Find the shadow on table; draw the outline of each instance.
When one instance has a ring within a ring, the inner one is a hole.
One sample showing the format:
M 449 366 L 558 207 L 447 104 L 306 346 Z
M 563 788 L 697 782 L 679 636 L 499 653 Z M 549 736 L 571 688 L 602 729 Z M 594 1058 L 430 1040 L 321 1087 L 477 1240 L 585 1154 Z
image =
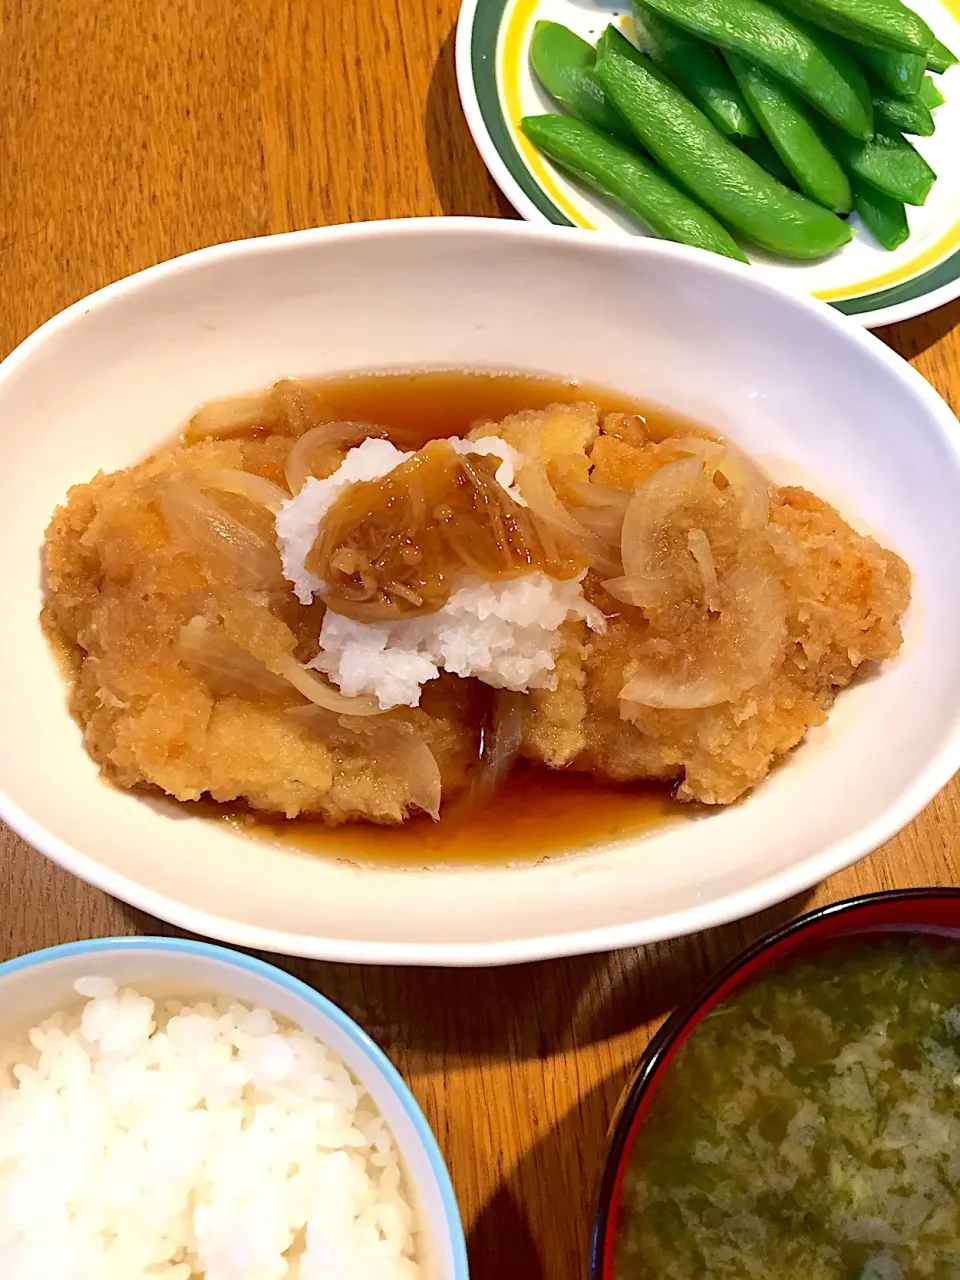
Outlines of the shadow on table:
M 459 99 L 455 65 L 455 28 L 443 42 L 433 71 L 427 97 L 424 124 L 429 165 L 436 194 L 444 214 L 516 218 L 516 214 L 489 175 L 472 139 Z
M 960 323 L 960 299 L 913 320 L 875 330 L 876 336 L 908 360 L 921 354 L 944 337 Z
M 441 1066 L 447 1054 L 480 1061 L 547 1059 L 554 1053 L 603 1041 L 657 1020 L 675 1007 L 692 999 L 706 978 L 759 936 L 801 913 L 810 895 L 800 895 L 761 913 L 691 937 L 614 952 L 516 966 L 482 969 L 434 969 L 344 964 L 268 955 L 263 957 L 309 983 L 340 1006 L 409 1071 Z M 178 933 L 134 908 L 124 908 L 134 928 L 141 932 Z
M 525 1280 L 554 1280 L 558 1277 L 585 1277 L 588 1273 L 588 1259 L 599 1181 L 606 1153 L 608 1124 L 630 1073 L 629 1069 L 611 1075 L 579 1099 L 564 1118 L 526 1152 L 512 1171 L 505 1172 L 494 1193 L 481 1210 L 469 1232 L 467 1240 L 471 1274 L 480 1280 L 496 1277 L 521 1277 Z

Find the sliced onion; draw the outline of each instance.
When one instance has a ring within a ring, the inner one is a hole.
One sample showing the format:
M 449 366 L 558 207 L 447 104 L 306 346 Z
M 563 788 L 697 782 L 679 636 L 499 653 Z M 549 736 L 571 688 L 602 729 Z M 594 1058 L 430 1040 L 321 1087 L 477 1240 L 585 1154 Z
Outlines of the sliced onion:
M 202 487 L 230 493 L 247 498 L 253 504 L 263 506 L 275 515 L 290 496 L 283 489 L 262 477 L 239 469 L 225 469 L 211 468 L 196 471 L 191 477 L 195 484 Z
M 279 553 L 276 546 L 262 537 L 192 485 L 176 479 L 165 486 L 161 499 L 161 509 L 171 538 L 186 550 L 198 555 L 211 573 L 238 586 L 256 589 L 277 589 L 283 585 Z
M 676 594 L 676 578 L 658 562 L 657 533 L 664 522 L 689 494 L 703 474 L 703 463 L 698 457 L 688 457 L 667 464 L 660 468 L 635 492 L 628 505 L 623 522 L 621 536 L 621 555 L 625 577 L 630 581 L 631 603 L 652 607 L 666 602 Z
M 624 575 L 603 581 L 603 588 L 615 599 L 623 603 L 637 607 L 649 606 L 658 599 L 661 593 L 657 582 L 637 576 Z
M 619 544 L 624 515 L 631 496 L 629 492 L 594 482 L 566 481 L 565 488 L 578 501 L 572 513 L 579 522 L 606 542 L 615 546 Z
M 725 448 L 719 442 L 700 437 L 690 436 L 682 437 L 669 437 L 653 446 L 653 452 L 658 454 L 665 453 L 683 452 L 689 455 L 699 457 L 705 460 L 721 456 L 725 453 Z
M 467 790 L 458 798 L 454 811 L 456 817 L 465 817 L 486 807 L 504 784 L 519 754 L 523 731 L 526 707 L 526 695 L 505 690 L 495 690 L 489 714 L 481 730 L 479 760 Z
M 374 436 L 385 437 L 385 431 L 369 423 L 346 421 L 331 421 L 311 428 L 297 440 L 290 451 L 285 464 L 286 479 L 292 494 L 296 495 L 312 475 L 310 460 L 317 449 L 326 446 L 334 446 L 345 449 L 358 445 L 365 439 Z
M 633 677 L 620 692 L 621 716 L 630 720 L 632 707 L 672 710 L 690 710 L 706 708 L 732 700 L 737 694 L 733 692 L 728 684 L 710 676 L 704 675 L 688 679 L 651 671 Z
M 288 682 L 269 672 L 265 666 L 228 637 L 222 626 L 202 616 L 196 616 L 181 628 L 179 639 L 179 654 L 187 665 L 203 678 L 213 692 L 221 696 L 233 695 L 250 699 L 286 703 L 298 696 Z
M 317 424 L 323 414 L 318 395 L 307 385 L 295 378 L 284 378 L 275 383 L 271 389 L 269 409 L 281 418 L 287 434 L 297 438 Z
M 375 698 L 347 698 L 331 687 L 315 673 L 302 667 L 291 655 L 283 655 L 266 664 L 257 659 L 229 638 L 222 626 L 198 615 L 182 628 L 179 637 L 179 652 L 184 661 L 206 679 L 215 692 L 279 701 L 288 700 L 296 693 L 305 698 L 314 706 L 300 709 L 353 718 L 378 716 L 383 714 Z
M 631 495 L 628 491 L 592 481 L 567 480 L 564 487 L 577 498 L 579 504 L 583 507 L 602 510 L 611 507 L 620 511 L 622 516 L 629 502 Z
M 692 529 L 688 532 L 687 541 L 688 547 L 700 571 L 703 582 L 703 603 L 708 610 L 715 612 L 719 611 L 719 597 L 717 571 L 709 540 L 702 529 Z
M 745 689 L 769 675 L 776 661 L 782 655 L 786 632 L 786 605 L 782 583 L 776 576 L 754 567 L 745 566 L 733 570 L 725 576 L 724 590 L 726 598 L 733 601 L 740 616 L 740 655 L 745 665 Z
M 516 481 L 519 490 L 535 518 L 557 533 L 561 534 L 572 550 L 581 552 L 590 559 L 595 569 L 600 573 L 615 574 L 620 567 L 610 544 L 575 518 L 561 502 L 549 481 L 542 459 L 535 458 L 524 462 L 517 472 Z
M 618 546 L 622 528 L 623 510 L 615 508 L 578 509 L 576 518 L 583 526 L 598 537 L 612 549 Z M 617 562 L 611 557 L 607 564 L 612 565 Z
M 346 697 L 331 686 L 317 673 L 300 665 L 292 655 L 287 654 L 272 660 L 267 665 L 270 671 L 288 681 L 290 685 L 315 705 L 337 714 L 361 717 L 382 715 L 382 711 L 377 700 L 370 696 Z
M 391 719 L 383 721 L 359 720 L 347 721 L 320 706 L 292 708 L 288 713 L 306 727 L 332 743 L 347 745 L 361 750 L 368 754 L 378 767 L 399 778 L 408 785 L 409 803 L 435 819 L 439 819 L 442 794 L 441 774 L 435 756 L 422 736 L 409 724 Z
M 769 523 L 769 487 L 767 481 L 754 463 L 738 450 L 729 445 L 717 461 L 714 469 L 722 474 L 733 488 L 741 507 L 741 527 L 754 529 L 763 528 Z
M 403 779 L 409 790 L 409 802 L 431 817 L 435 821 L 439 820 L 442 797 L 442 782 L 440 770 L 436 758 L 423 737 L 408 726 L 397 726 L 391 735 L 377 741 L 376 759 L 379 765 Z
M 186 444 L 210 437 L 226 437 L 260 425 L 267 410 L 270 392 L 224 399 L 207 403 L 191 418 L 183 437 Z
M 783 590 L 777 578 L 756 568 L 742 567 L 732 570 L 724 579 L 720 617 L 711 630 L 706 654 L 677 653 L 673 670 L 662 663 L 651 663 L 648 669 L 633 676 L 620 691 L 621 715 L 629 720 L 633 706 L 686 711 L 736 700 L 769 675 L 782 652 L 786 632 Z

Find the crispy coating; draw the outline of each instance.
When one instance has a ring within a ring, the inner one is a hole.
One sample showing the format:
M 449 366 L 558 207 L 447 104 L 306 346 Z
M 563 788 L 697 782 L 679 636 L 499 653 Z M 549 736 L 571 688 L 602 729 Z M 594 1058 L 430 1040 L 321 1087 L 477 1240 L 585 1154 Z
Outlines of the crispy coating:
M 44 625 L 74 662 L 71 709 L 83 729 L 85 745 L 108 779 L 122 787 L 159 789 L 184 801 L 206 796 L 275 813 L 320 815 L 331 824 L 359 818 L 381 823 L 400 823 L 416 809 L 417 785 L 403 759 L 297 716 L 305 701 L 262 666 L 285 654 L 305 663 L 316 654 L 323 605 L 301 606 L 268 557 L 261 581 L 244 581 L 171 537 L 162 502 L 168 481 L 198 468 L 240 469 L 281 485 L 291 437 L 277 434 L 253 439 L 222 439 L 175 447 L 138 466 L 76 487 L 51 521 L 46 540 L 47 596 Z M 836 695 L 864 665 L 892 657 L 901 646 L 900 620 L 909 600 L 909 571 L 898 557 L 848 526 L 834 509 L 803 489 L 770 487 L 770 523 L 763 534 L 765 566 L 782 584 L 787 626 L 779 655 L 765 678 L 735 700 L 687 711 L 625 704 L 619 695 L 634 673 L 652 624 L 642 609 L 613 599 L 597 574 L 587 575 L 586 593 L 609 617 L 604 636 L 579 623 L 565 623 L 555 689 L 529 694 L 522 749 L 526 758 L 553 768 L 570 767 L 619 780 L 659 779 L 677 784 L 679 798 L 726 805 L 749 790 L 826 715 Z M 609 414 L 601 426 L 591 405 L 512 415 L 501 424 L 482 424 L 476 434 L 498 433 L 523 451 L 539 450 L 554 492 L 574 506 L 588 481 L 630 493 L 679 452 L 648 436 L 642 418 Z M 476 765 L 480 727 L 491 697 L 476 681 L 446 676 L 424 687 L 421 708 L 390 713 L 394 721 L 426 742 L 439 766 L 446 801 L 465 788 Z M 183 629 L 196 618 L 260 667 L 212 673 L 184 656 Z M 222 507 L 273 551 L 272 517 L 243 498 L 217 493 Z
M 786 639 L 769 676 L 732 702 L 691 710 L 631 708 L 629 721 L 619 697 L 649 627 L 642 610 L 613 601 L 595 581 L 589 594 L 610 616 L 605 636 L 588 635 L 581 643 L 581 679 L 566 669 L 556 691 L 539 694 L 536 715 L 527 722 L 524 755 L 551 764 L 564 763 L 617 780 L 659 779 L 678 783 L 678 798 L 712 804 L 729 804 L 762 780 L 777 761 L 800 742 L 808 728 L 823 723 L 838 691 L 850 683 L 862 666 L 892 658 L 901 646 L 900 620 L 909 602 L 910 574 L 902 559 L 851 528 L 833 508 L 803 488 L 771 486 L 769 540 L 786 602 Z M 652 443 L 635 437 L 632 443 L 621 437 L 601 433 L 591 453 L 594 481 L 629 490 L 651 475 Z M 573 744 L 581 736 L 583 748 L 565 757 L 560 744 Z
M 122 787 L 155 787 L 181 800 L 245 801 L 254 808 L 294 816 L 311 813 L 333 823 L 360 817 L 380 823 L 400 823 L 411 810 L 413 787 L 405 772 L 358 743 L 333 742 L 290 714 L 303 699 L 265 676 L 262 688 L 239 680 L 213 681 L 183 660 L 180 644 L 181 629 L 195 617 L 205 618 L 259 660 L 290 652 L 305 662 L 316 653 L 323 606 L 302 607 L 279 575 L 272 589 L 250 591 L 219 575 L 169 539 L 158 498 L 158 480 L 199 467 L 242 469 L 281 484 L 288 438 L 210 441 L 171 450 L 137 467 L 76 486 L 52 520 L 46 542 L 48 598 L 44 618 L 48 631 L 70 650 L 75 669 L 70 708 L 84 730 L 85 745 L 108 779 Z M 439 765 L 446 795 L 462 789 L 477 753 L 478 697 L 470 682 L 444 678 L 425 691 L 422 708 L 398 714 L 428 743 Z M 266 533 L 270 518 L 240 500 L 234 506 L 239 517 Z

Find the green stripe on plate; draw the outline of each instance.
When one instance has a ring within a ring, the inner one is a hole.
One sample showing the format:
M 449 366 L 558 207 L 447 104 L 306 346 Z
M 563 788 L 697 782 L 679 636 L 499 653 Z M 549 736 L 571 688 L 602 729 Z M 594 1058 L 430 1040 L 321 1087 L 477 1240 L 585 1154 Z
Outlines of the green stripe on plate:
M 951 283 L 960 276 L 960 250 L 924 273 L 889 288 L 870 294 L 830 303 L 846 315 L 855 315 L 896 306 L 924 296 Z
M 500 27 L 508 0 L 478 0 L 471 36 L 471 65 L 478 104 L 489 135 L 511 175 L 540 212 L 557 225 L 570 226 L 574 225 L 549 198 L 534 178 L 517 149 L 503 113 L 498 89 L 496 59 Z
M 510 0 L 478 0 L 471 35 L 471 66 L 479 108 L 490 138 L 511 175 L 527 197 L 548 220 L 557 225 L 572 226 L 570 219 L 550 200 L 530 171 L 516 146 L 502 108 L 497 81 L 497 51 L 504 14 Z M 960 250 L 927 271 L 887 289 L 829 303 L 847 316 L 873 311 L 879 311 L 913 301 L 949 284 L 960 278 Z

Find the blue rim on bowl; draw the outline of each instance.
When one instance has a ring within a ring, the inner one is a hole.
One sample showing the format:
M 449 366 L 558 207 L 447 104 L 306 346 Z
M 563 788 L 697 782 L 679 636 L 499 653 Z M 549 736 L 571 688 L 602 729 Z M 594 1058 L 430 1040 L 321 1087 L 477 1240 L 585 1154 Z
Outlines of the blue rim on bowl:
M 266 962 L 214 944 L 186 939 L 145 936 L 132 936 L 83 940 L 43 949 L 0 963 L 0 979 L 49 962 L 79 956 L 108 954 L 112 952 L 148 951 L 200 957 L 222 963 L 272 983 L 294 997 L 312 1005 L 355 1045 L 383 1077 L 405 1112 L 427 1157 L 430 1171 L 439 1192 L 447 1225 L 454 1267 L 453 1280 L 468 1280 L 468 1261 L 462 1224 L 450 1176 L 433 1132 L 406 1083 L 387 1056 L 362 1028 L 335 1004 L 307 984 Z
M 687 1003 L 669 1016 L 646 1048 L 631 1079 L 622 1092 L 609 1128 L 609 1145 L 601 1175 L 590 1249 L 590 1280 L 612 1280 L 615 1237 L 621 1188 L 631 1149 L 651 1095 L 663 1073 L 688 1036 L 717 1003 L 756 974 L 793 952 L 844 936 L 873 932 L 913 930 L 920 932 L 960 932 L 960 888 L 925 888 L 880 891 L 861 895 L 817 908 L 767 934 L 736 956 Z

